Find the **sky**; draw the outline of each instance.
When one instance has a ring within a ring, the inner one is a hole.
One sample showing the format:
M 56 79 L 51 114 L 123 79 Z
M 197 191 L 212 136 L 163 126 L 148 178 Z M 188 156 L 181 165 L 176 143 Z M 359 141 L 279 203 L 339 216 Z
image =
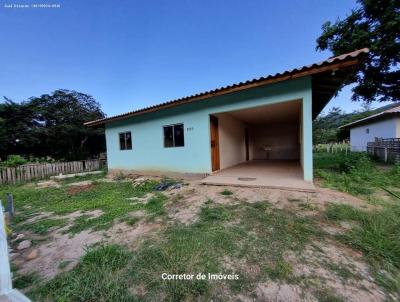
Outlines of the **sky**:
M 0 0 L 0 97 L 5 96 L 15 101 L 21 101 L 60 89 L 74 90 L 92 95 L 101 105 L 103 111 L 110 116 L 234 83 L 267 75 L 323 60 L 329 57 L 332 53 L 316 51 L 316 39 L 321 33 L 321 27 L 324 22 L 344 18 L 358 4 L 350 0 L 296 0 L 286 1 L 264 0 L 176 0 L 145 1 L 129 0 L 102 1 L 80 0 L 44 0 L 38 1 Z M 333 106 L 339 106 L 347 112 L 360 109 L 361 103 L 350 102 L 351 90 L 346 87 L 324 108 L 325 113 Z M 57 4 L 55 8 L 14 8 L 11 4 Z

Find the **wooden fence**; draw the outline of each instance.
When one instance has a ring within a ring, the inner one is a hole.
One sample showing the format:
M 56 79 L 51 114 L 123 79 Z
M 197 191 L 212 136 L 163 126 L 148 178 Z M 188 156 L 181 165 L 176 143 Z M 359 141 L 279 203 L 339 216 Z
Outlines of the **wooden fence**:
M 367 152 L 372 156 L 376 157 L 385 162 L 395 162 L 400 163 L 400 138 L 392 138 L 388 139 L 377 139 L 373 142 L 367 142 Z
M 77 161 L 67 162 L 48 163 L 38 164 L 31 164 L 23 165 L 15 167 L 9 167 L 5 168 L 0 167 L 0 184 L 14 184 L 34 180 L 45 179 L 52 175 L 67 174 L 92 171 L 100 169 L 102 166 L 101 160 L 94 160 Z

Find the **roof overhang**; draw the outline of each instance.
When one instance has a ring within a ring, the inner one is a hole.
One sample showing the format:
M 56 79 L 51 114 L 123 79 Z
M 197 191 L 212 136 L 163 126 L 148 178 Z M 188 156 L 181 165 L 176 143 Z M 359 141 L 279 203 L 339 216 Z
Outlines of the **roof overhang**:
M 346 124 L 337 128 L 342 129 L 349 129 L 363 125 L 369 124 L 374 122 L 383 120 L 395 117 L 400 117 L 400 112 L 383 112 L 376 114 L 359 120 Z
M 318 115 L 329 101 L 342 86 L 348 76 L 353 73 L 364 57 L 370 51 L 366 48 L 331 58 L 321 62 L 268 76 L 239 83 L 174 100 L 138 110 L 114 116 L 88 122 L 84 124 L 90 127 L 101 126 L 107 123 L 123 120 L 132 117 L 190 103 L 204 100 L 223 95 L 237 92 L 258 87 L 277 83 L 307 76 L 311 76 L 312 80 L 312 93 L 313 101 L 312 114 L 314 119 Z

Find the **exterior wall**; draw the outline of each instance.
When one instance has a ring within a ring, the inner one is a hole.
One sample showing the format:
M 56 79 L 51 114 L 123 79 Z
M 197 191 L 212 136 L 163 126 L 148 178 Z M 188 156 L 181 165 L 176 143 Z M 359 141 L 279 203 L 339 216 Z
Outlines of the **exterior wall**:
M 233 117 L 228 114 L 222 114 L 218 115 L 219 123 L 218 127 L 219 129 L 219 140 L 220 162 L 220 167 L 221 169 L 229 167 L 240 163 L 246 161 L 245 144 L 245 123 Z
M 281 123 L 277 124 L 267 125 L 256 127 L 251 129 L 251 139 L 253 143 L 253 159 L 266 159 L 266 151 L 262 149 L 265 146 L 271 147 L 269 154 L 269 159 L 299 159 L 299 127 L 298 123 Z
M 301 123 L 301 138 L 302 142 L 301 149 L 301 165 L 303 169 L 304 180 L 308 181 L 312 181 L 313 177 L 313 153 L 312 146 L 313 148 L 312 137 L 312 89 L 308 89 L 303 98 L 302 106 Z
M 105 132 L 106 136 L 108 163 L 109 169 L 123 169 L 196 173 L 211 173 L 211 156 L 209 114 L 214 114 L 288 101 L 303 99 L 302 116 L 303 138 L 303 164 L 304 178 L 312 181 L 312 145 L 311 84 L 311 77 L 305 77 L 297 79 L 247 90 L 216 97 L 198 102 L 191 103 L 137 116 L 123 121 L 118 121 L 106 124 Z M 164 148 L 162 126 L 176 123 L 184 123 L 185 139 L 185 146 L 176 148 Z M 118 133 L 131 130 L 133 150 L 119 150 Z
M 352 151 L 366 151 L 367 143 L 374 141 L 376 137 L 379 138 L 400 138 L 400 117 L 395 117 L 389 119 L 377 121 L 372 123 L 359 126 L 351 129 L 350 132 L 350 143 Z M 367 133 L 367 129 L 369 129 L 369 133 Z

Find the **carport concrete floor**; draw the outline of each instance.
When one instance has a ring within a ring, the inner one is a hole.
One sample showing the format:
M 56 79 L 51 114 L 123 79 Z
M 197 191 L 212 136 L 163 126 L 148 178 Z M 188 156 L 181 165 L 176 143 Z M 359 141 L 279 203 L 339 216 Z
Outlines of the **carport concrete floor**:
M 229 185 L 240 186 L 263 187 L 286 189 L 291 190 L 307 191 L 314 192 L 315 188 L 312 182 L 303 181 L 303 172 L 300 164 L 298 161 L 290 160 L 255 160 L 236 165 L 231 167 L 220 170 L 205 178 L 201 181 L 203 184 L 216 185 Z

